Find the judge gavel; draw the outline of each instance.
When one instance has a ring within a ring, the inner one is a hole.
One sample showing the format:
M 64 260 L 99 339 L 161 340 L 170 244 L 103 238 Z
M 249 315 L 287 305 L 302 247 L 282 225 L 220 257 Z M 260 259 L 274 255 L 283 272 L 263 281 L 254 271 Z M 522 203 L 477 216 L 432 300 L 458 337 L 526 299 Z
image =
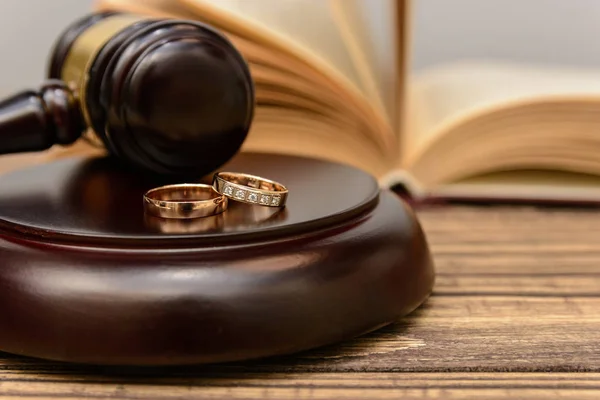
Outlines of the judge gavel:
M 51 56 L 47 82 L 37 91 L 22 92 L 0 103 L 0 154 L 44 150 L 56 144 L 67 145 L 74 142 L 85 133 L 84 137 L 104 145 L 110 153 L 138 167 L 164 174 L 203 174 L 211 171 L 227 161 L 238 151 L 246 137 L 252 120 L 254 107 L 254 87 L 248 67 L 242 56 L 224 36 L 204 24 L 192 21 L 148 19 L 128 14 L 104 13 L 89 16 L 70 26 L 58 39 Z

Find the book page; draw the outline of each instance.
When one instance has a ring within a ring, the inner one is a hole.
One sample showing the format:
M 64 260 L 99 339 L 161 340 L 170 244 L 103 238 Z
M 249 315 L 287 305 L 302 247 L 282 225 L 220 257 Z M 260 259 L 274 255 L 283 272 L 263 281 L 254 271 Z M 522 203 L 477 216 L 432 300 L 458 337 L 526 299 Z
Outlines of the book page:
M 413 78 L 410 82 L 409 98 L 411 111 L 407 135 L 410 159 L 414 162 L 427 147 L 451 128 L 502 107 L 536 99 L 569 96 L 597 96 L 600 92 L 600 71 L 581 69 L 558 68 L 501 63 L 477 62 L 468 62 L 443 66 L 427 71 Z
M 252 23 L 260 23 L 262 27 L 271 31 L 275 34 L 280 35 L 309 49 L 322 59 L 333 66 L 358 88 L 367 97 L 374 100 L 377 107 L 382 108 L 378 91 L 370 80 L 369 74 L 356 65 L 357 58 L 349 50 L 344 36 L 340 31 L 334 15 L 332 5 L 329 1 L 317 0 L 187 0 L 189 4 L 203 2 L 222 9 L 246 19 Z M 368 8 L 377 10 L 384 0 L 374 0 Z M 365 49 L 360 49 L 360 53 L 366 54 Z M 364 22 L 356 19 L 355 24 Z M 357 41 L 358 46 L 363 45 Z M 357 29 L 365 30 L 358 26 Z
M 401 8 L 405 1 L 387 0 L 330 0 L 333 11 L 334 18 L 345 41 L 346 46 L 355 66 L 365 92 L 371 101 L 379 103 L 396 131 L 396 121 L 398 112 L 396 92 L 400 75 L 398 69 L 398 52 L 397 8 Z
M 395 103 L 396 111 L 394 128 L 398 139 L 397 142 L 398 149 L 397 154 L 397 161 L 402 162 L 407 152 L 407 143 L 406 134 L 408 125 L 410 106 L 408 95 L 408 79 L 411 66 L 412 44 L 413 2 L 410 0 L 405 0 L 397 3 L 395 14 L 396 28 L 395 32 L 396 42 L 396 70 Z

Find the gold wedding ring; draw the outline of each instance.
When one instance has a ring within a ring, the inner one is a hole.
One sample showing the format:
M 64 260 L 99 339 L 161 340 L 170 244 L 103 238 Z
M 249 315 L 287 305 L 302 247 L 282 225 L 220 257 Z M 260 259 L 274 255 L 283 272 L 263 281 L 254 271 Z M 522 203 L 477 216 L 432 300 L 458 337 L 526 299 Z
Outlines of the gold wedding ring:
M 188 219 L 205 217 L 217 215 L 225 211 L 228 206 L 228 199 L 224 196 L 216 191 L 212 186 L 203 184 L 178 184 L 174 185 L 169 185 L 153 189 L 145 193 L 144 198 L 144 207 L 146 212 L 152 215 L 163 218 L 180 219 Z
M 228 172 L 219 172 L 214 175 L 213 181 L 213 185 L 217 192 L 233 200 L 249 204 L 273 207 L 281 207 L 285 206 L 288 195 L 288 189 L 283 185 L 277 182 L 257 176 L 242 173 Z

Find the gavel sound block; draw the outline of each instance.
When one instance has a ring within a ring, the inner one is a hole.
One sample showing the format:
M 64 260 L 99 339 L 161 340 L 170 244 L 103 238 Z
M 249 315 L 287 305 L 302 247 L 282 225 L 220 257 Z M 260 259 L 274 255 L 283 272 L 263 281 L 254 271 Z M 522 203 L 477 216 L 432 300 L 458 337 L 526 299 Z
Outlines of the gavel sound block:
M 162 220 L 143 215 L 142 194 L 148 189 L 168 182 L 134 172 L 112 160 L 75 158 L 12 172 L 0 178 L 0 351 L 70 362 L 115 365 L 174 365 L 242 360 L 295 352 L 351 338 L 392 322 L 415 309 L 429 296 L 435 273 L 421 228 L 410 209 L 391 193 L 379 190 L 375 180 L 361 171 L 341 165 L 297 157 L 250 154 L 238 156 L 222 170 L 244 171 L 284 182 L 291 190 L 287 208 L 277 211 L 236 204 L 220 216 L 187 221 Z

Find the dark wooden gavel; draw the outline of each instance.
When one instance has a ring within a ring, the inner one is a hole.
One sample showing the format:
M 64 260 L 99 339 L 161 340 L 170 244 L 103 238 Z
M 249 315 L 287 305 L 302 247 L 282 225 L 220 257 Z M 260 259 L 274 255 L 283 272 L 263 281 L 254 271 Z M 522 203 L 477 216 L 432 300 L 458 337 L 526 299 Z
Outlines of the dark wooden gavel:
M 227 161 L 239 150 L 247 135 L 254 112 L 254 87 L 248 67 L 241 55 L 225 37 L 206 25 L 191 21 L 147 19 L 129 14 L 104 13 L 89 16 L 70 26 L 59 38 L 52 52 L 47 81 L 39 90 L 22 92 L 0 103 L 0 154 L 44 150 L 56 144 L 67 145 L 73 143 L 85 132 L 87 137 L 102 143 L 110 153 L 139 167 L 164 174 L 201 174 L 209 172 Z

